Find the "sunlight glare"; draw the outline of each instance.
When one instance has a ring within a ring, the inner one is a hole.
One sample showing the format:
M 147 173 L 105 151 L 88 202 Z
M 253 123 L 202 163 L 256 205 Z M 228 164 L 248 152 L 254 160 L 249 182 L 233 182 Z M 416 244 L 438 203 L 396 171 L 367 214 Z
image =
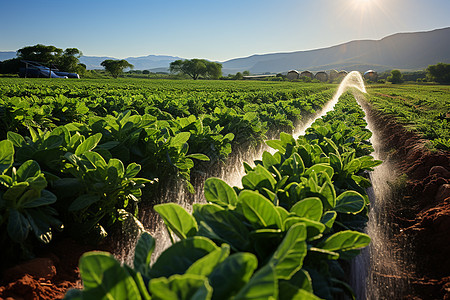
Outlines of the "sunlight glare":
M 353 0 L 353 4 L 356 9 L 362 10 L 369 9 L 369 6 L 371 6 L 373 1 L 374 0 Z

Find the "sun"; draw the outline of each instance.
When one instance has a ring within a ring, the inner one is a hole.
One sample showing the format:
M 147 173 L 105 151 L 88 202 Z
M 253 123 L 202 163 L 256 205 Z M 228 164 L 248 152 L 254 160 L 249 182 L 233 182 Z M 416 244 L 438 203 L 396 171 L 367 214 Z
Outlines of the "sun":
M 374 0 L 353 0 L 353 7 L 356 9 L 361 10 L 365 10 L 369 9 L 369 7 L 373 5 Z

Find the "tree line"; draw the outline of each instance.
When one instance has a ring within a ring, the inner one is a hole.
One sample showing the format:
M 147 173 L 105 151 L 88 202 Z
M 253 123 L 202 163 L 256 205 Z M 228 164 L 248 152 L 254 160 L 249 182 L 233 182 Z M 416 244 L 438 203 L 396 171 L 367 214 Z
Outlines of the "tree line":
M 415 72 L 423 74 L 424 78 L 420 80 L 442 84 L 450 84 L 450 64 L 443 63 L 439 63 L 435 65 L 429 65 L 426 70 L 427 71 L 421 72 Z M 400 70 L 391 70 L 389 76 L 385 79 L 389 82 L 396 84 L 403 83 L 405 79 L 403 75 Z
M 79 49 L 75 48 L 68 48 L 64 50 L 50 45 L 50 46 L 39 44 L 32 46 L 28 46 L 17 50 L 16 58 L 11 59 L 0 62 L 0 73 L 5 74 L 17 74 L 24 61 L 32 61 L 41 63 L 60 70 L 72 73 L 84 74 L 87 66 L 79 62 L 79 58 L 84 54 Z

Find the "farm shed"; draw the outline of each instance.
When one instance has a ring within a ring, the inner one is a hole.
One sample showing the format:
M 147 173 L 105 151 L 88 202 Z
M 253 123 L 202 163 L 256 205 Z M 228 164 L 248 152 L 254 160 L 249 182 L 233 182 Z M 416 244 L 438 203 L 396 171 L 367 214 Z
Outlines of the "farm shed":
M 317 72 L 315 76 L 315 79 L 317 79 L 322 82 L 326 82 L 328 80 L 328 76 L 326 72 L 322 71 L 318 72 Z
M 314 78 L 314 76 L 312 72 L 308 71 L 304 71 L 300 73 L 300 77 L 308 77 L 312 79 Z
M 367 80 L 376 81 L 378 77 L 378 75 L 376 71 L 372 70 L 369 70 L 364 73 L 364 78 Z
M 337 78 L 338 76 L 338 71 L 336 70 L 330 70 L 329 75 L 329 79 L 331 82 Z
M 290 70 L 289 72 L 288 70 L 287 77 L 286 75 L 287 79 L 291 80 L 298 79 L 300 74 L 299 73 L 297 70 Z

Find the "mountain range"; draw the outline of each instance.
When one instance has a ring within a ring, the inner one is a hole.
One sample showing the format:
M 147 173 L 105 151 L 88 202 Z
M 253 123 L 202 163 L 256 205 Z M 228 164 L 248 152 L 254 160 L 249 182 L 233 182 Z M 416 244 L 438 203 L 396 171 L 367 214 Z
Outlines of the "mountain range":
M 450 27 L 425 32 L 399 33 L 388 36 L 380 40 L 357 40 L 330 47 L 305 51 L 265 54 L 233 59 L 222 62 L 224 75 L 248 70 L 253 74 L 286 72 L 292 69 L 300 71 L 306 70 L 315 71 L 335 69 L 340 70 L 357 70 L 362 72 L 371 69 L 379 72 L 392 69 L 399 69 L 405 71 L 423 70 L 428 66 L 439 62 L 450 63 Z M 127 61 L 134 65 L 136 70 L 166 71 L 171 62 L 182 58 L 173 56 L 157 55 L 149 55 L 147 56 L 126 58 Z M 112 57 L 81 56 L 80 61 L 87 65 L 87 69 L 101 69 L 100 63 L 106 59 L 115 59 Z M 15 57 L 15 52 L 0 52 L 0 61 Z

